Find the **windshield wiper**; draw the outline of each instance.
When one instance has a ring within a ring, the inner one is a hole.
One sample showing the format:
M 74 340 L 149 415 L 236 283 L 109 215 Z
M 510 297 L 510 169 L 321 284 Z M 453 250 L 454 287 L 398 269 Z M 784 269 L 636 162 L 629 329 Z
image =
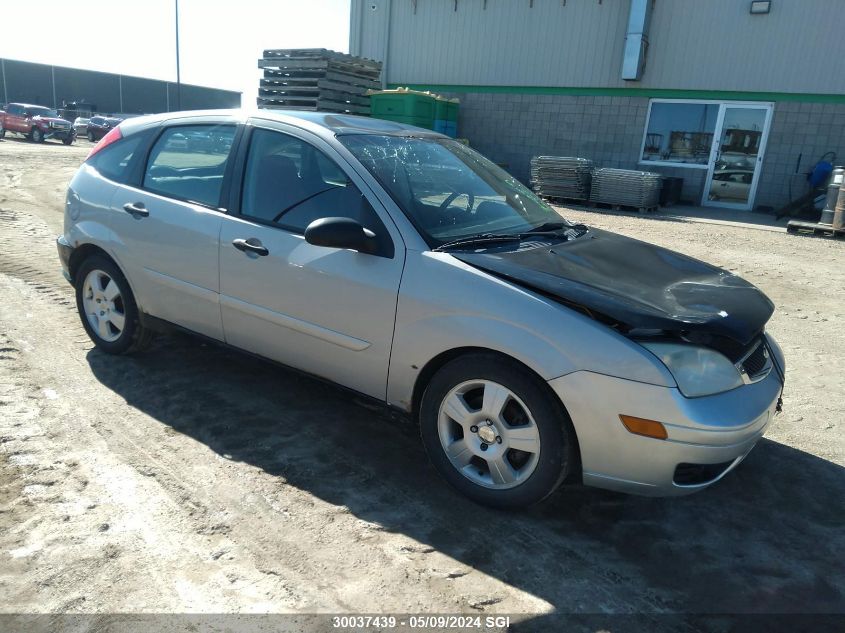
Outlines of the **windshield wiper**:
M 433 251 L 444 251 L 452 248 L 493 243 L 497 243 L 518 241 L 522 238 L 520 234 L 507 234 L 484 233 L 476 235 L 469 236 L 454 240 L 443 244 L 434 248 Z
M 541 225 L 526 232 L 512 233 L 484 233 L 466 237 L 447 242 L 433 249 L 435 251 L 441 251 L 468 246 L 517 241 L 540 236 L 554 236 L 568 241 L 580 237 L 588 231 L 588 226 L 554 222 Z
M 570 230 L 574 230 L 578 232 L 585 232 L 589 229 L 586 225 L 580 224 L 574 224 L 566 222 L 546 222 L 527 231 L 527 234 L 555 234 L 560 231 L 568 232 Z

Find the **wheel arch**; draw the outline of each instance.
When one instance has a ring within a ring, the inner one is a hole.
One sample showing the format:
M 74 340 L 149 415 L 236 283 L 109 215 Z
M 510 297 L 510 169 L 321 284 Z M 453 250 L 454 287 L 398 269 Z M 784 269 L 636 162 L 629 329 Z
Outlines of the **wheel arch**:
M 83 263 L 92 256 L 97 255 L 104 257 L 116 266 L 121 273 L 128 284 L 139 313 L 143 313 L 143 309 L 139 302 L 138 294 L 132 281 L 119 261 L 101 246 L 88 242 L 76 246 L 68 261 L 68 272 L 70 276 L 72 285 L 76 285 L 76 274 Z
M 125 272 L 115 259 L 103 248 L 94 244 L 86 243 L 75 247 L 68 261 L 68 272 L 71 278 L 72 283 L 76 283 L 76 275 L 83 262 L 94 255 L 100 255 L 106 258 L 117 266 L 126 277 Z
M 519 366 L 536 379 L 559 406 L 564 415 L 562 419 L 562 424 L 568 424 L 575 440 L 575 453 L 576 460 L 568 479 L 581 481 L 581 452 L 577 432 L 565 404 L 538 372 L 518 359 L 510 355 L 497 350 L 483 347 L 468 346 L 450 349 L 442 352 L 431 359 L 425 364 L 418 374 L 412 390 L 411 414 L 414 421 L 419 424 L 419 415 L 422 398 L 426 388 L 437 372 L 448 363 L 460 357 L 475 354 L 487 354 L 501 357 L 502 359 Z

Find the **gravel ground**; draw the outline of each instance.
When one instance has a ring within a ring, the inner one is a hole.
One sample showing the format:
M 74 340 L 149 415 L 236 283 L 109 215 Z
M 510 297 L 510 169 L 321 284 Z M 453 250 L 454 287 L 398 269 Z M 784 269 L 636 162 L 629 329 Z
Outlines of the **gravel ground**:
M 784 412 L 742 466 L 708 491 L 680 499 L 645 499 L 571 486 L 529 513 L 509 514 L 477 508 L 441 483 L 426 460 L 413 425 L 368 408 L 342 391 L 263 362 L 186 337 L 162 337 L 150 352 L 131 358 L 112 358 L 94 350 L 77 318 L 70 286 L 61 278 L 53 241 L 61 229 L 64 188 L 90 147 L 85 141 L 71 147 L 0 140 L 0 613 L 192 613 L 367 612 L 513 614 L 525 630 L 557 630 L 555 614 L 581 614 L 579 627 L 593 629 L 586 614 L 640 614 L 642 630 L 697 630 L 694 615 L 734 613 L 845 613 L 845 468 L 845 327 L 845 243 L 735 227 L 566 210 L 567 217 L 673 248 L 730 269 L 761 287 L 778 306 L 769 328 L 784 347 L 788 365 Z M 667 614 L 685 614 L 670 626 Z

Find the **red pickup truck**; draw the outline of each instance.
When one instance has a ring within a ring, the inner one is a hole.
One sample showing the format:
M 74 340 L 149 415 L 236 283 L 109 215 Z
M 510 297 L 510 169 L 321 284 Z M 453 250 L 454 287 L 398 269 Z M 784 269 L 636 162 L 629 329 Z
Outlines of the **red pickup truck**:
M 5 112 L 0 111 L 0 138 L 9 133 L 15 133 L 26 137 L 35 142 L 40 143 L 47 139 L 54 138 L 61 141 L 66 145 L 72 144 L 76 136 L 71 122 L 61 118 L 56 111 L 46 107 L 19 103 L 8 103 Z

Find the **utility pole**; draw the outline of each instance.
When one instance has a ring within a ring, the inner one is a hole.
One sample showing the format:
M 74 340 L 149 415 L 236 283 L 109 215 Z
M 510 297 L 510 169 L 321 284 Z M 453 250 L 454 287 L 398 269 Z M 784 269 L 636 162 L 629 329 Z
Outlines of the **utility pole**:
M 180 64 L 179 28 L 179 0 L 175 0 L 175 31 L 176 53 L 176 73 L 177 79 L 176 108 L 177 112 L 181 110 L 181 87 Z

